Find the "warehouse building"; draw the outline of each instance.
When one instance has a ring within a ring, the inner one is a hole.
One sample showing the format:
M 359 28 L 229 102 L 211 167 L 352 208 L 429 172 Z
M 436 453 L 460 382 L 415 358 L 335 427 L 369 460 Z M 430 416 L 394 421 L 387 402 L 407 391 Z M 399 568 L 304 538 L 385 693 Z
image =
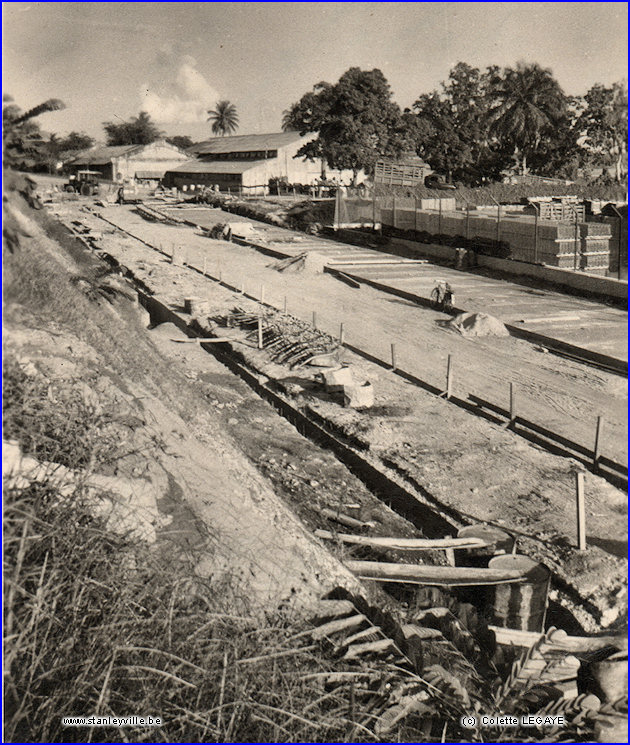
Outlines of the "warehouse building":
M 168 187 L 214 186 L 218 185 L 221 191 L 242 191 L 248 194 L 263 194 L 268 192 L 270 179 L 279 179 L 291 184 L 314 184 L 323 177 L 349 183 L 352 178 L 352 172 L 327 169 L 320 158 L 314 161 L 295 157 L 299 149 L 313 138 L 312 134 L 303 136 L 296 132 L 283 132 L 269 134 L 216 137 L 195 146 L 187 152 L 196 158 L 167 171 L 163 184 Z
M 117 181 L 146 181 L 151 180 L 158 181 L 163 178 L 166 172 L 187 161 L 189 157 L 186 152 L 161 139 L 146 145 L 98 146 L 85 151 L 65 164 L 67 170 L 71 173 L 86 169 L 98 171 L 104 180 Z

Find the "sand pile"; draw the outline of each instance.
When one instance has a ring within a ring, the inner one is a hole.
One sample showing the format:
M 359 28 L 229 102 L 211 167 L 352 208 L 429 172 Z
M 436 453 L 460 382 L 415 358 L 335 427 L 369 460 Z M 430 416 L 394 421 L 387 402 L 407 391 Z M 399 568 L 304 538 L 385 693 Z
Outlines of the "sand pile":
M 501 321 L 494 317 L 484 313 L 478 313 L 469 312 L 462 313 L 453 318 L 448 324 L 449 328 L 454 329 L 464 336 L 469 337 L 496 336 L 509 336 L 509 332 Z

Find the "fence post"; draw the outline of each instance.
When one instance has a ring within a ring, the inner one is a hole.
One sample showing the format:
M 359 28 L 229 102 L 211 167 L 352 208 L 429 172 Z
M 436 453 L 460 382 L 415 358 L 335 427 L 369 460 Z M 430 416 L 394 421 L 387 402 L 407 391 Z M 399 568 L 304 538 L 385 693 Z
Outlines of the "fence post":
M 441 197 L 438 196 L 438 206 L 439 210 L 438 219 L 438 233 L 441 237 L 442 234 L 442 201 Z M 441 238 L 440 239 L 440 244 L 441 242 Z
M 538 208 L 536 204 L 534 204 L 535 215 L 534 228 L 534 263 L 538 263 Z
M 417 196 L 414 196 L 414 232 L 417 233 L 417 222 L 418 214 L 417 216 L 418 208 L 418 200 Z
M 514 384 L 510 381 L 510 405 L 509 416 L 510 420 L 509 422 L 509 426 L 514 427 L 516 422 L 516 392 Z
M 344 343 L 344 326 L 343 321 L 341 324 L 340 322 L 339 341 L 342 346 Z
M 313 311 L 312 314 L 312 324 L 314 328 L 317 328 L 317 316 L 316 311 Z
M 584 474 L 581 472 L 576 472 L 576 497 L 577 519 L 577 546 L 579 550 L 587 550 L 586 540 L 585 511 L 584 490 Z
M 258 316 L 257 330 L 258 340 L 258 349 L 263 349 L 263 338 L 262 321 L 262 317 Z
M 333 227 L 335 231 L 338 231 L 340 226 L 340 218 L 341 200 L 341 196 L 339 187 L 337 187 L 335 195 L 335 211 L 334 222 Z
M 285 294 L 283 304 L 283 311 L 286 315 L 287 311 L 287 297 Z
M 392 343 L 391 346 L 391 361 L 392 371 L 396 371 L 397 367 L 396 362 L 396 348 L 394 343 Z
M 376 186 L 374 183 L 373 189 L 372 212 L 373 231 L 377 230 L 376 229 Z
M 574 271 L 577 271 L 578 266 L 578 219 L 577 210 L 575 213 L 575 218 L 574 241 Z
M 449 400 L 452 392 L 452 358 L 450 354 L 448 355 L 447 364 L 446 389 L 446 399 Z
M 394 229 L 396 229 L 396 196 L 394 193 L 393 197 L 392 206 L 392 220 Z
M 497 223 L 496 236 L 497 250 L 499 249 L 500 239 L 500 227 L 501 213 L 501 209 L 499 204 L 497 204 Z
M 604 417 L 600 415 L 597 418 L 595 441 L 593 455 L 593 464 L 597 470 L 599 464 L 600 452 L 601 440 L 603 435 L 604 421 Z
M 466 207 L 466 235 L 467 245 L 470 238 L 469 233 L 470 210 L 470 206 L 467 202 Z M 468 244 L 467 247 L 468 249 Z
M 206 276 L 207 268 L 207 256 L 204 255 L 203 264 L 203 275 Z

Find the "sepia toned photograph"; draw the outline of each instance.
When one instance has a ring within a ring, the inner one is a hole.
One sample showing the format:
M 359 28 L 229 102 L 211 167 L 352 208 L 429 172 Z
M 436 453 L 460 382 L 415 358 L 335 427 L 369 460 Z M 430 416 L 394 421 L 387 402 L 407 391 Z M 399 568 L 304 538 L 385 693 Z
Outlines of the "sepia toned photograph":
M 628 743 L 627 684 L 628 302 L 628 5 L 624 2 L 4 2 L 3 12 L 3 743 Z

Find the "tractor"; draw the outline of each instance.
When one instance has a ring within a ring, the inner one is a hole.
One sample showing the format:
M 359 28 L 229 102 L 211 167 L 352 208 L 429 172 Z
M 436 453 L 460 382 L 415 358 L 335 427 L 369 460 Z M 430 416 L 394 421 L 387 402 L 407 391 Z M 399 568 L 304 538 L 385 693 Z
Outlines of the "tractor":
M 64 186 L 64 191 L 68 192 L 72 192 L 86 196 L 93 196 L 99 194 L 99 183 L 98 179 L 101 177 L 101 173 L 97 171 L 83 170 L 79 170 L 75 177 L 71 176 L 68 182 Z

